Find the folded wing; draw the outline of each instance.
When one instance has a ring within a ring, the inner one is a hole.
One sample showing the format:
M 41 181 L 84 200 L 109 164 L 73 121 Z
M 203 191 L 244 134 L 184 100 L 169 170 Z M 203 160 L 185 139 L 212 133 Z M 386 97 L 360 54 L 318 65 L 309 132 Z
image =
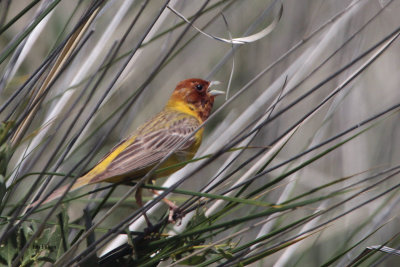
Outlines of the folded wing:
M 141 129 L 134 141 L 121 152 L 108 166 L 105 171 L 97 175 L 91 179 L 90 183 L 95 183 L 103 181 L 112 180 L 113 177 L 119 177 L 128 175 L 132 175 L 128 178 L 134 179 L 143 175 L 143 170 L 150 168 L 156 164 L 166 156 L 174 149 L 177 148 L 175 154 L 187 153 L 187 150 L 195 143 L 195 137 L 191 136 L 186 142 L 184 142 L 197 128 L 200 124 L 196 118 L 190 116 L 186 116 L 169 123 L 167 127 L 156 127 L 159 128 L 151 131 L 145 129 Z

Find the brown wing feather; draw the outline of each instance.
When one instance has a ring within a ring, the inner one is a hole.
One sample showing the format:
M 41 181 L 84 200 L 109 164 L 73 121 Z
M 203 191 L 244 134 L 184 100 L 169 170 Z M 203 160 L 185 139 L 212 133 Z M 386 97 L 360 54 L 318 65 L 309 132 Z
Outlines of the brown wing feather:
M 173 149 L 190 135 L 200 124 L 196 118 L 188 117 L 183 117 L 173 122 L 166 128 L 161 128 L 151 131 L 145 128 L 140 129 L 134 142 L 121 152 L 111 163 L 104 172 L 98 175 L 91 180 L 92 183 L 104 180 L 108 180 L 109 178 L 122 176 L 126 174 L 132 174 L 132 178 L 138 178 L 135 176 L 141 176 L 140 170 L 143 170 L 152 166 L 161 160 Z M 177 150 L 175 154 L 183 154 L 195 141 L 195 137 L 192 137 Z

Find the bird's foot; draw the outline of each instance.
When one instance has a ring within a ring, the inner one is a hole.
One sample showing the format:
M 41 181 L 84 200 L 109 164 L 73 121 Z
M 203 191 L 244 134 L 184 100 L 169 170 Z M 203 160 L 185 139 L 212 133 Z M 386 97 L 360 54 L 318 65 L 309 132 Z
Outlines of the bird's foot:
M 155 228 L 153 224 L 149 223 L 147 223 L 147 227 L 144 228 L 143 231 L 144 234 L 147 235 L 154 233 L 156 229 Z
M 143 233 L 144 239 L 148 240 L 152 240 L 159 239 L 161 234 L 160 235 L 160 231 L 162 228 L 164 224 L 165 226 L 165 222 L 161 223 L 158 223 L 154 225 L 152 224 L 148 225 L 145 229 L 144 227 Z
M 178 206 L 174 205 L 175 206 L 170 206 L 169 211 L 168 222 L 170 223 L 177 224 L 179 226 L 181 223 L 182 219 L 184 216 L 183 212 L 180 210 Z

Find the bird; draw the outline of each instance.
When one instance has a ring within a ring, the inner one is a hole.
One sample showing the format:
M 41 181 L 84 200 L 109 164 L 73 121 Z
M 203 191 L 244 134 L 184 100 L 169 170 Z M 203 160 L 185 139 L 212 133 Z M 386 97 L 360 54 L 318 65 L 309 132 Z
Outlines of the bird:
M 201 143 L 203 135 L 203 127 L 197 130 L 210 115 L 213 107 L 215 97 L 225 93 L 222 91 L 209 89 L 212 85 L 220 82 L 212 82 L 197 78 L 191 78 L 179 82 L 173 92 L 162 111 L 146 122 L 114 147 L 90 170 L 75 181 L 69 192 L 77 190 L 87 185 L 104 182 L 115 183 L 128 183 L 142 178 L 171 152 L 175 149 L 174 153 L 160 165 L 151 177 L 151 180 L 170 175 L 184 166 L 182 163 L 189 161 L 193 158 Z M 52 192 L 41 204 L 49 203 L 61 197 L 68 188 L 68 184 Z M 135 195 L 137 204 L 142 207 L 141 188 L 138 188 Z M 175 208 L 171 201 L 165 200 L 171 209 Z M 144 212 L 143 214 L 148 225 L 152 225 Z M 33 207 L 39 203 L 40 198 L 29 206 Z M 171 213 L 169 217 L 172 222 Z

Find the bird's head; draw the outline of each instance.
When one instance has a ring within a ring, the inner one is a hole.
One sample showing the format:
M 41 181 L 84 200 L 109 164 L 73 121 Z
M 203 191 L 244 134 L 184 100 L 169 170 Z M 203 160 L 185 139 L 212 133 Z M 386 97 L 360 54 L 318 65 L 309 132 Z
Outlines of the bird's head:
M 225 93 L 217 90 L 210 90 L 211 85 L 217 82 L 211 82 L 201 79 L 193 78 L 179 82 L 174 91 L 167 105 L 167 106 L 171 106 L 184 105 L 192 111 L 195 112 L 202 121 L 206 120 L 210 114 L 213 106 L 215 96 L 220 95 Z

